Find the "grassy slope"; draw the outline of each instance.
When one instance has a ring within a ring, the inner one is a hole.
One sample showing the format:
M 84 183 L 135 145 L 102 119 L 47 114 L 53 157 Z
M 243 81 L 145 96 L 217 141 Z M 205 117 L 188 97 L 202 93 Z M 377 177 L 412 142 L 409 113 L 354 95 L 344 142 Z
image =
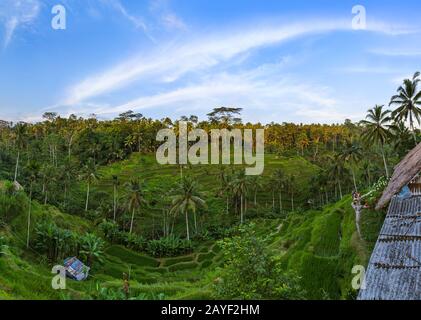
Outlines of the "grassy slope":
M 286 220 L 276 219 L 268 220 L 260 219 L 256 220 L 257 231 L 264 237 L 275 253 L 280 255 L 285 268 L 297 271 L 302 278 L 304 286 L 311 298 L 347 298 L 354 294 L 351 289 L 352 265 L 366 263 L 382 222 L 382 214 L 366 211 L 363 216 L 363 233 L 365 241 L 358 240 L 355 230 L 354 214 L 350 206 L 350 198 L 346 197 L 341 201 L 320 211 L 311 211 L 290 214 Z M 109 246 L 106 251 L 104 264 L 95 267 L 89 280 L 81 283 L 68 281 L 69 290 L 65 295 L 70 298 L 87 298 L 90 292 L 94 291 L 98 282 L 104 287 L 122 288 L 122 274 L 131 272 L 131 289 L 134 294 L 143 294 L 147 298 L 155 298 L 160 294 L 169 299 L 178 298 L 188 298 L 192 299 L 209 298 L 216 267 L 222 264 L 221 254 L 215 244 L 208 242 L 199 246 L 193 254 L 176 258 L 156 259 L 136 253 L 119 246 Z M 0 299 L 10 298 L 39 299 L 56 299 L 61 297 L 60 293 L 51 289 L 51 279 L 50 268 L 36 253 L 24 250 L 26 216 L 25 212 L 15 218 L 8 229 L 3 232 L 12 240 L 11 251 L 5 256 L 0 258 Z M 174 166 L 158 167 L 151 156 L 134 155 L 130 160 L 112 165 L 101 169 L 102 178 L 96 189 L 111 191 L 111 176 L 116 173 L 126 181 L 131 177 L 136 176 L 147 179 L 149 187 L 168 190 L 179 174 L 179 169 Z M 317 168 L 301 158 L 283 159 L 267 156 L 266 161 L 265 176 L 269 175 L 275 168 L 281 167 L 288 173 L 296 174 L 300 185 L 302 199 L 308 192 L 308 181 Z M 54 208 L 33 203 L 33 220 L 36 221 L 44 215 L 52 217 L 61 226 L 81 232 L 92 230 L 92 225 L 82 218 L 62 213 Z M 190 169 L 204 187 L 205 191 L 216 203 L 215 191 L 218 187 L 217 177 L 218 166 L 199 167 Z M 261 192 L 257 197 L 262 201 L 271 201 L 271 196 Z

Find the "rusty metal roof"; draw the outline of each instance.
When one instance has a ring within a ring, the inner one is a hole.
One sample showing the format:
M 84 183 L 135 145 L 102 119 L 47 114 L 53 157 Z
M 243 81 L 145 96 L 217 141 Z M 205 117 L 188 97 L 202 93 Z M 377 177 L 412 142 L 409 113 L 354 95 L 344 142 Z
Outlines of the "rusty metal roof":
M 366 289 L 361 289 L 358 296 L 358 300 L 421 300 L 421 196 L 414 196 L 406 200 L 402 200 L 395 196 L 390 203 L 389 209 L 370 260 L 366 274 Z

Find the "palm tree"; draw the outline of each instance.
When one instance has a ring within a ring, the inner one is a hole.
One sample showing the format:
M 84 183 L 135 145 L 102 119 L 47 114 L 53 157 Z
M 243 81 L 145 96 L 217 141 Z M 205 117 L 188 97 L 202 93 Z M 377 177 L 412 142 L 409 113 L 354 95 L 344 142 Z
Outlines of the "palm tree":
M 20 156 L 21 149 L 24 147 L 26 137 L 26 125 L 22 123 L 18 123 L 14 128 L 15 146 L 16 144 L 17 150 L 17 156 L 15 168 L 14 179 L 15 183 L 17 181 L 18 171 Z
M 86 257 L 87 265 L 91 267 L 92 267 L 93 261 L 97 260 L 101 261 L 102 259 L 104 244 L 103 240 L 95 235 L 91 233 L 89 233 L 84 236 L 81 239 L 82 242 L 81 249 L 80 253 Z
M 196 213 L 197 207 L 205 207 L 206 205 L 205 201 L 201 197 L 201 195 L 197 189 L 197 185 L 194 180 L 190 178 L 185 176 L 179 182 L 175 191 L 177 195 L 173 197 L 170 213 L 175 215 L 180 213 L 185 215 L 186 228 L 187 240 L 190 240 L 189 223 L 188 215 L 189 211 L 193 212 L 196 218 Z M 195 224 L 197 229 L 196 222 Z
M 405 125 L 403 121 L 399 121 L 401 122 L 395 122 L 390 126 L 390 130 L 393 143 L 393 150 L 398 153 L 399 157 L 401 158 L 411 149 L 412 145 L 411 140 L 412 142 L 412 139 L 410 131 Z
M 291 208 L 293 212 L 294 210 L 294 195 L 296 186 L 295 183 L 295 176 L 293 175 L 288 175 L 286 178 L 286 183 L 288 187 L 289 192 L 291 196 Z
M 257 204 L 257 193 L 259 189 L 263 189 L 264 187 L 263 180 L 261 176 L 251 176 L 249 180 L 250 184 L 251 185 L 253 186 L 254 194 L 254 205 L 256 208 Z
M 420 125 L 421 109 L 419 106 L 421 105 L 421 90 L 418 90 L 417 86 L 418 87 L 420 72 L 416 72 L 412 79 L 405 79 L 402 86 L 397 89 L 398 94 L 392 97 L 389 105 L 394 105 L 398 106 L 397 109 L 392 112 L 392 117 L 397 121 L 407 121 L 409 116 L 410 129 L 411 128 L 415 145 L 417 142 L 414 126 L 415 119 Z
M 344 165 L 344 163 L 340 155 L 338 154 L 333 157 L 329 170 L 328 174 L 330 178 L 331 179 L 337 183 L 339 190 L 340 198 L 342 199 L 343 197 L 341 181 L 345 175 L 346 169 Z
M 133 230 L 134 220 L 135 215 L 136 211 L 138 211 L 142 205 L 146 205 L 147 203 L 145 199 L 143 191 L 144 187 L 142 183 L 137 179 L 134 179 L 129 182 L 131 183 L 126 184 L 128 191 L 128 207 L 132 214 L 131 217 L 130 228 L 129 233 L 131 234 Z
M 93 160 L 91 158 L 86 165 L 84 167 L 84 173 L 81 177 L 86 181 L 87 185 L 86 201 L 85 206 L 85 212 L 89 211 L 88 210 L 90 193 L 90 188 L 93 183 L 99 179 L 99 175 L 97 171 L 97 168 Z
M 244 170 L 242 170 L 237 174 L 232 182 L 232 186 L 233 194 L 240 197 L 240 223 L 241 225 L 244 221 L 244 217 L 246 205 L 245 202 L 249 184 L 249 181 L 246 175 Z
M 380 145 L 386 176 L 389 179 L 389 173 L 384 150 L 384 146 L 389 136 L 389 132 L 386 127 L 392 118 L 388 115 L 392 112 L 388 110 L 383 111 L 383 106 L 377 105 L 372 109 L 368 110 L 368 113 L 366 117 L 367 120 L 362 120 L 361 123 L 366 126 L 363 132 L 362 137 L 366 142 Z
M 282 213 L 282 192 L 285 186 L 285 176 L 284 172 L 280 169 L 276 169 L 273 174 L 271 178 L 272 181 L 271 186 L 274 192 L 278 190 L 279 204 L 279 213 Z M 273 201 L 274 203 L 274 198 Z
M 39 165 L 34 162 L 31 162 L 28 166 L 27 168 L 29 172 L 30 187 L 29 188 L 29 200 L 28 211 L 27 232 L 27 238 L 26 245 L 28 249 L 29 247 L 30 233 L 31 219 L 32 201 L 33 185 L 37 177 L 37 174 L 39 170 Z
M 113 220 L 115 223 L 116 219 L 117 201 L 117 188 L 119 184 L 118 176 L 114 175 L 112 176 L 113 188 Z
M 356 180 L 355 171 L 355 166 L 362 158 L 362 150 L 360 146 L 356 144 L 354 144 L 348 143 L 346 147 L 342 152 L 340 156 L 341 160 L 345 163 L 349 163 L 352 174 L 355 191 L 358 191 Z
M 225 195 L 226 199 L 226 214 L 229 214 L 229 206 L 230 198 L 232 197 L 233 187 L 232 183 L 233 179 L 233 176 L 229 173 L 221 170 L 220 172 L 221 186 L 219 193 L 220 197 L 221 196 Z

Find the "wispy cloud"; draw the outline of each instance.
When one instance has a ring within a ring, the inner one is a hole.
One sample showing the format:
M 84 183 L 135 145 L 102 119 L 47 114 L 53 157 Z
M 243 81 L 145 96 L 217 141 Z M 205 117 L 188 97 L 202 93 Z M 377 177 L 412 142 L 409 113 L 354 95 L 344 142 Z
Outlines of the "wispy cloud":
M 187 26 L 185 22 L 179 17 L 176 14 L 172 13 L 167 13 L 162 15 L 161 20 L 165 27 L 172 29 L 186 30 L 187 28 Z
M 401 49 L 403 48 L 395 49 L 388 48 L 386 49 L 373 49 L 369 51 L 371 53 L 377 55 L 387 56 L 394 57 L 416 57 L 421 56 L 421 49 Z
M 246 30 L 209 36 L 205 39 L 195 40 L 185 43 L 174 45 L 169 48 L 159 49 L 147 56 L 144 55 L 132 58 L 99 74 L 90 76 L 70 88 L 64 104 L 74 104 L 82 101 L 117 89 L 132 82 L 148 76 L 159 77 L 166 80 L 170 74 L 173 81 L 188 72 L 205 70 L 254 49 L 281 43 L 290 39 L 307 34 L 321 32 L 326 32 L 339 29 L 346 29 L 348 24 L 344 22 L 325 22 L 323 23 L 309 23 L 286 26 L 263 27 L 259 29 Z
M 266 110 L 261 115 L 261 121 L 270 120 L 271 110 L 275 109 L 279 119 L 283 114 L 296 115 L 314 121 L 324 119 L 334 121 L 352 117 L 348 114 L 340 111 L 346 109 L 342 103 L 331 96 L 328 89 L 302 79 L 279 79 L 273 72 L 279 72 L 283 65 L 295 62 L 294 58 L 288 55 L 275 65 L 264 65 L 247 71 L 242 65 L 241 73 L 226 72 L 227 67 L 235 65 L 257 50 L 272 46 L 278 46 L 287 41 L 301 37 L 338 31 L 353 31 L 348 20 L 327 20 L 302 22 L 285 25 L 263 25 L 217 33 L 164 47 L 156 48 L 147 54 L 135 56 L 112 67 L 99 74 L 91 75 L 70 87 L 64 100 L 58 106 L 79 106 L 79 111 L 83 111 L 84 105 L 104 95 L 135 83 L 145 81 L 159 85 L 174 81 L 175 88 L 162 92 L 149 94 L 112 106 L 107 105 L 97 108 L 93 112 L 104 115 L 110 115 L 131 109 L 157 108 L 182 111 L 186 107 L 203 110 L 222 103 L 251 107 L 255 110 Z M 409 32 L 406 28 L 387 26 L 381 23 L 371 23 L 366 31 L 392 35 Z M 393 73 L 393 70 L 378 70 L 362 67 L 342 71 L 357 73 L 369 72 L 386 73 Z M 188 75 L 188 81 L 180 81 Z
M 109 5 L 113 8 L 130 22 L 137 28 L 140 28 L 147 32 L 147 27 L 143 19 L 130 13 L 129 12 L 123 5 L 119 0 L 100 0 L 103 2 Z
M 245 107 L 244 116 L 245 121 L 259 121 L 265 123 L 275 120 L 284 121 L 293 121 L 295 116 L 299 117 L 302 122 L 312 122 L 316 121 L 327 122 L 342 121 L 351 116 L 345 112 L 341 112 L 342 106 L 341 102 L 332 97 L 330 89 L 316 84 L 299 80 L 281 75 L 286 62 L 282 61 L 278 63 L 262 65 L 256 68 L 235 73 L 222 72 L 211 76 L 203 75 L 198 82 L 156 94 L 144 95 L 118 105 L 105 105 L 90 109 L 93 113 L 106 117 L 110 117 L 130 109 L 138 111 L 149 110 L 162 115 L 170 113 L 178 115 L 194 113 L 200 116 L 216 105 L 233 105 Z M 79 109 L 72 108 L 72 112 L 82 113 L 88 108 L 81 103 Z
M 4 27 L 4 36 L 3 45 L 5 49 L 10 43 L 16 31 L 19 27 L 31 25 L 35 20 L 38 16 L 41 7 L 41 3 L 37 0 L 22 0 L 18 1 L 14 0 L 3 0 L 0 3 L 0 22 Z

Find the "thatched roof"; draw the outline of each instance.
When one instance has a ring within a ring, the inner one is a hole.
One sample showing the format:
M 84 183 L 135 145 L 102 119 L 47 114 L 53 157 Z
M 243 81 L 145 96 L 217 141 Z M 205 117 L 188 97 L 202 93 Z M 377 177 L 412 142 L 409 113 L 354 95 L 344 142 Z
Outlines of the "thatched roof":
M 376 206 L 376 210 L 379 210 L 385 207 L 390 201 L 393 196 L 400 192 L 400 190 L 414 178 L 421 170 L 421 142 L 414 149 L 410 151 L 400 163 L 395 167 L 393 175 L 387 187 L 383 193 L 381 198 Z

